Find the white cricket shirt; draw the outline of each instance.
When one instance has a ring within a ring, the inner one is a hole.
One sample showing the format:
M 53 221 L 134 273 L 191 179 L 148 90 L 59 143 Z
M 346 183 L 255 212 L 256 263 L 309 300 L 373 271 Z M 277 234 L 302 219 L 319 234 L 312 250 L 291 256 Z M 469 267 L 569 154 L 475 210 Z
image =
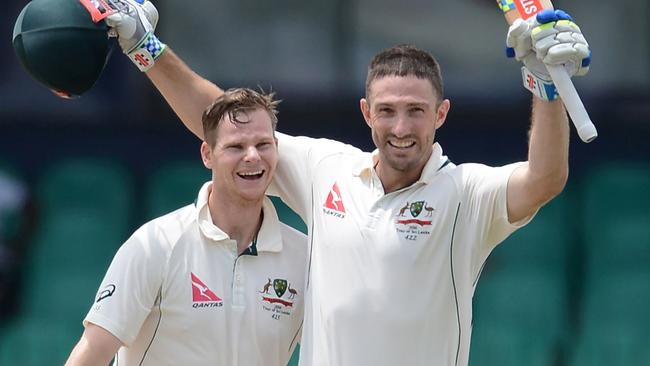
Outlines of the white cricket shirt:
M 299 339 L 303 315 L 305 270 L 307 255 L 306 236 L 279 222 L 273 205 L 267 197 L 263 204 L 264 218 L 256 243 L 238 256 L 236 242 L 212 223 L 207 202 L 210 183 L 206 183 L 199 192 L 196 205 L 190 205 L 149 222 L 136 231 L 117 252 L 100 287 L 96 300 L 84 321 L 99 325 L 120 339 L 127 346 L 120 349 L 113 365 L 225 365 L 271 365 L 286 366 Z
M 443 154 L 437 143 L 419 181 L 408 187 L 386 195 L 373 167 L 376 155 L 333 141 L 278 134 L 280 159 L 272 190 L 305 219 L 309 230 L 311 252 L 300 365 L 367 366 L 467 365 L 472 319 L 472 297 L 482 266 L 491 250 L 525 221 L 513 226 L 507 220 L 506 187 L 511 173 L 520 163 L 494 168 L 477 164 L 453 165 Z

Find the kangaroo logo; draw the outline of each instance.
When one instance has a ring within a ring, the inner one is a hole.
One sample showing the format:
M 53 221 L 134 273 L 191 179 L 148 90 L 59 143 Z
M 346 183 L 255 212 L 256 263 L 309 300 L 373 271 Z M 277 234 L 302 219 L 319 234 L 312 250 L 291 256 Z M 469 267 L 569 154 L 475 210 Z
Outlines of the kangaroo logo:
M 404 217 L 405 211 L 409 209 L 410 205 L 411 204 L 407 201 L 406 205 L 399 210 L 398 216 L 403 217 Z
M 268 281 L 264 286 L 262 291 L 258 291 L 261 293 L 263 293 L 267 294 L 270 292 L 268 292 L 272 284 L 272 282 L 270 278 L 268 278 Z
M 191 273 L 192 296 L 193 308 L 204 307 L 219 307 L 223 304 L 222 299 L 218 296 L 203 282 L 193 273 Z

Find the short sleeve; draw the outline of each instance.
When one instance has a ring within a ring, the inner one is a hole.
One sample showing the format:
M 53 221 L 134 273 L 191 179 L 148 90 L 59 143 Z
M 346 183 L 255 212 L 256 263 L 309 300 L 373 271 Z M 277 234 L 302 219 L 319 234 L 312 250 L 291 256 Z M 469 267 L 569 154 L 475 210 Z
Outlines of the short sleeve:
M 465 200 L 469 204 L 470 220 L 478 225 L 480 240 L 476 240 L 480 250 L 485 258 L 493 248 L 508 237 L 512 233 L 519 228 L 525 226 L 535 215 L 516 223 L 510 223 L 508 219 L 507 204 L 507 188 L 510 177 L 516 169 L 526 163 L 520 162 L 498 167 L 491 167 L 479 164 L 466 164 L 465 171 L 463 177 Z
M 156 237 L 154 224 L 147 224 L 141 228 L 123 244 L 116 254 L 100 286 L 94 303 L 84 320 L 84 325 L 89 322 L 97 325 L 105 329 L 122 341 L 127 346 L 133 342 L 138 334 L 142 325 L 155 303 L 162 285 L 166 256 Z

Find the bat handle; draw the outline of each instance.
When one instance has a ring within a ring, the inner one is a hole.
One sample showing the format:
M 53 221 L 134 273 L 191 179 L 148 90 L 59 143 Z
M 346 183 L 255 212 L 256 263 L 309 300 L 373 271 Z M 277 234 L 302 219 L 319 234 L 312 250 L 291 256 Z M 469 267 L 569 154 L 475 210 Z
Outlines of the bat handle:
M 598 135 L 597 131 L 588 114 L 568 74 L 562 65 L 546 65 L 550 75 L 564 104 L 581 140 L 586 143 L 593 141 Z

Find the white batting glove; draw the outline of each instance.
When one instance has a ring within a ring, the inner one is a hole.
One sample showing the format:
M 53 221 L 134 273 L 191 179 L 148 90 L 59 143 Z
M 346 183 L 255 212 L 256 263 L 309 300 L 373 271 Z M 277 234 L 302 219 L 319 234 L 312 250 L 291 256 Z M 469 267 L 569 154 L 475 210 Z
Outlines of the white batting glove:
M 117 12 L 111 15 L 106 18 L 106 23 L 110 28 L 109 35 L 117 36 L 119 44 L 123 51 L 142 72 L 146 71 L 155 65 L 155 61 L 167 47 L 153 34 L 158 21 L 158 12 L 154 5 L 148 0 L 112 0 L 112 3 L 117 7 Z
M 557 98 L 557 93 L 545 65 L 563 65 L 570 76 L 582 76 L 588 72 L 591 59 L 591 53 L 589 46 L 580 29 L 573 21 L 570 15 L 561 10 L 545 10 L 525 21 L 520 19 L 514 22 L 509 30 L 506 42 L 508 56 L 523 62 L 522 74 L 525 87 L 542 99 L 553 100 Z

